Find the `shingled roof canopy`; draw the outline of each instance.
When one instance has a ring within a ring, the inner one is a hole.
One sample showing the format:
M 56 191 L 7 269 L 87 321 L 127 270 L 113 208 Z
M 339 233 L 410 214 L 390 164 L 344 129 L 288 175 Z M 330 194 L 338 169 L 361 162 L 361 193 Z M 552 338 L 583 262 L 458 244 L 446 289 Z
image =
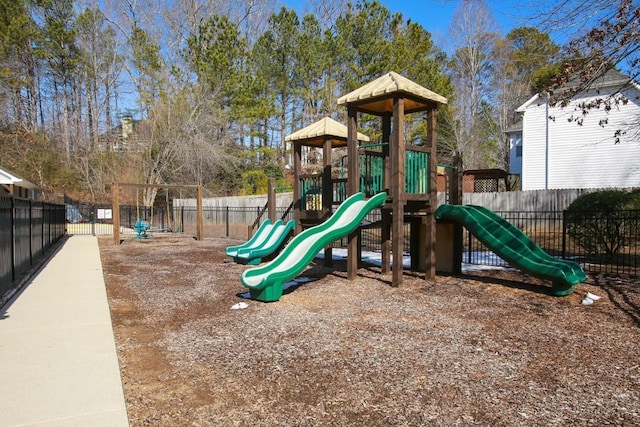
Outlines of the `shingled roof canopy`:
M 422 111 L 447 102 L 446 98 L 425 88 L 410 80 L 394 72 L 390 72 L 354 91 L 339 98 L 338 105 L 355 106 L 360 111 L 379 115 L 383 113 L 391 113 L 393 110 L 393 94 L 397 92 L 402 94 L 405 100 L 404 111 L 407 113 Z
M 322 147 L 326 139 L 331 139 L 334 148 L 347 146 L 347 126 L 344 125 L 328 117 L 326 117 L 318 121 L 285 137 L 285 141 L 290 142 L 301 142 L 308 146 Z M 370 137 L 358 132 L 358 140 L 363 141 L 369 141 Z

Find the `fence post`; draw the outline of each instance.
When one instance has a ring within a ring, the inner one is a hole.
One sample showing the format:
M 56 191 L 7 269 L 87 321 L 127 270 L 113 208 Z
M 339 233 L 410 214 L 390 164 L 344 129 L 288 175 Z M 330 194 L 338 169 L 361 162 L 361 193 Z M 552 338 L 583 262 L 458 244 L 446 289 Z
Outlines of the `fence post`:
M 11 202 L 10 207 L 11 229 L 10 233 L 11 243 L 11 278 L 12 284 L 16 280 L 15 267 L 15 249 L 16 251 L 15 244 L 15 199 L 12 194 L 10 197 Z
M 28 209 L 29 220 L 29 266 L 33 266 L 34 263 L 33 258 L 33 250 L 34 252 L 33 243 L 33 215 L 34 217 L 33 211 L 34 207 L 33 204 L 33 200 L 29 199 L 29 211 Z
M 226 231 L 226 237 L 229 237 L 230 233 L 229 214 L 229 206 L 227 205 L 225 209 L 225 213 Z
M 41 215 L 42 217 L 40 226 L 41 246 L 41 250 L 43 254 L 46 248 L 48 248 L 48 243 L 45 246 L 45 242 L 49 241 L 49 239 L 45 240 L 45 220 L 46 216 L 45 211 L 46 204 L 43 202 L 41 202 L 42 209 L 42 213 Z
M 96 210 L 95 208 L 95 204 L 91 204 L 91 213 L 90 218 L 91 222 L 92 234 L 94 236 L 96 236 L 95 222 L 95 214 Z
M 567 228 L 566 224 L 567 220 L 566 215 L 567 210 L 563 210 L 562 213 L 562 246 L 561 255 L 562 259 L 566 259 L 566 240 Z

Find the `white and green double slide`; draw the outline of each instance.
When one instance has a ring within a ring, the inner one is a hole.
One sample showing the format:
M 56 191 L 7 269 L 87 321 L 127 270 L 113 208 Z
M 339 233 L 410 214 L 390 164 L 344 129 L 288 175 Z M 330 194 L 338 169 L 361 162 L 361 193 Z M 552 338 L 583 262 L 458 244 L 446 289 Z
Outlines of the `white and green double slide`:
M 226 255 L 233 257 L 235 262 L 244 264 L 257 265 L 261 263 L 262 258 L 272 254 L 280 248 L 286 239 L 295 227 L 295 221 L 291 220 L 285 224 L 282 220 L 278 220 L 273 223 L 266 219 L 251 239 L 247 242 L 241 245 L 235 246 L 230 246 L 226 248 Z
M 329 219 L 323 223 L 308 229 L 294 237 L 278 256 L 268 263 L 255 268 L 244 271 L 242 275 L 242 284 L 250 290 L 251 299 L 267 302 L 277 301 L 282 295 L 284 283 L 292 279 L 302 272 L 311 262 L 319 251 L 333 242 L 348 235 L 355 230 L 370 211 L 384 204 L 387 196 L 386 192 L 382 192 L 365 201 L 364 193 L 356 193 L 343 202 Z

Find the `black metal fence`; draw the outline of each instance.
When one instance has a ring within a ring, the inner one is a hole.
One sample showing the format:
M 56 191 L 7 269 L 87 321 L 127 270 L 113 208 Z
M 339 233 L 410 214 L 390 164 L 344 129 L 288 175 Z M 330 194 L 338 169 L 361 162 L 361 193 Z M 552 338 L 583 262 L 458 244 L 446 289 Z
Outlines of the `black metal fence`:
M 613 219 L 605 220 L 600 213 L 595 212 L 579 216 L 569 215 L 567 211 L 523 212 L 510 211 L 497 213 L 522 231 L 539 246 L 553 256 L 578 261 L 589 274 L 606 274 L 640 276 L 640 211 L 624 211 L 613 213 Z M 217 236 L 230 236 L 230 228 L 235 224 L 247 224 L 255 222 L 262 210 L 259 206 L 254 209 L 225 207 L 223 208 L 205 208 L 204 212 L 205 230 L 212 230 L 212 223 L 217 223 L 223 226 Z M 497 256 L 464 228 L 463 235 L 463 262 L 471 264 L 495 266 L 508 266 L 508 263 Z M 380 227 L 364 227 L 361 232 L 361 240 L 364 251 L 380 251 L 381 234 Z M 369 213 L 365 219 L 366 223 L 375 224 L 381 219 L 381 213 L 379 209 Z M 346 247 L 347 238 L 333 242 L 332 247 Z M 195 209 L 186 211 L 185 217 L 195 219 Z M 411 235 L 410 224 L 405 224 L 405 235 Z M 277 208 L 278 218 L 285 212 L 287 208 Z M 405 251 L 409 252 L 409 239 L 405 239 Z M 600 237 L 595 243 L 588 236 L 592 235 Z M 292 212 L 288 212 L 284 220 L 292 219 Z
M 20 280 L 42 257 L 49 248 L 65 234 L 65 206 L 16 198 L 9 196 L 0 196 L 0 307 L 15 293 Z
M 553 256 L 578 261 L 590 274 L 607 274 L 640 276 L 640 211 L 624 211 L 608 214 L 607 218 L 596 212 L 573 216 L 564 211 L 498 211 L 497 213 L 521 230 L 539 246 Z M 175 207 L 171 209 L 164 207 L 147 208 L 123 205 L 120 210 L 121 233 L 134 233 L 134 226 L 138 216 L 150 223 L 153 230 L 196 234 L 196 207 Z M 250 225 L 265 220 L 264 206 L 251 207 L 203 207 L 204 236 L 247 238 Z M 463 235 L 463 263 L 494 266 L 508 266 L 507 262 L 500 259 L 464 228 Z M 98 214 L 100 209 L 108 210 L 110 206 L 87 205 L 75 203 L 82 213 L 85 224 L 84 232 L 76 230 L 69 224 L 69 234 L 109 234 L 112 219 Z M 381 228 L 369 227 L 361 230 L 362 248 L 366 251 L 380 251 Z M 286 207 L 277 207 L 276 216 L 286 221 L 293 219 L 293 212 Z M 380 209 L 369 213 L 364 220 L 375 225 L 381 218 Z M 332 247 L 346 247 L 346 238 L 333 242 Z M 405 235 L 410 235 L 411 231 L 408 223 L 405 227 Z M 405 251 L 409 252 L 409 239 L 405 239 Z
M 521 230 L 539 246 L 553 256 L 578 262 L 589 274 L 601 274 L 624 275 L 634 277 L 640 276 L 640 211 L 630 210 L 609 213 L 595 212 L 582 213 L 578 215 L 563 211 L 533 212 L 496 212 Z M 498 257 L 465 229 L 463 233 L 463 262 L 472 264 L 496 266 L 508 266 L 507 262 Z

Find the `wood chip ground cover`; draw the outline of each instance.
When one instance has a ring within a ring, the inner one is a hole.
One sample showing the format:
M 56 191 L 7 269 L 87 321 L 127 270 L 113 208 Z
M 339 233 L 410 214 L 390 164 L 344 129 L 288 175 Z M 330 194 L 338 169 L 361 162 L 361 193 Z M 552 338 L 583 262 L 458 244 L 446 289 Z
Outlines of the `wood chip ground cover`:
M 640 425 L 640 283 L 592 277 L 569 297 L 550 297 L 548 284 L 515 271 L 488 271 L 459 277 L 441 276 L 427 282 L 416 273 L 405 272 L 403 287 L 391 288 L 389 275 L 381 275 L 377 266 L 362 266 L 355 282 L 346 280 L 346 264 L 338 261 L 329 269 L 319 260 L 302 274 L 314 280 L 291 289 L 276 303 L 262 303 L 244 299 L 239 275 L 249 267 L 225 262 L 224 247 L 240 242 L 228 239 L 206 239 L 202 241 L 179 237 L 160 237 L 144 243 L 132 240 L 115 247 L 107 235 L 99 240 L 129 418 L 132 426 L 430 426 L 485 425 L 495 426 Z M 588 291 L 603 297 L 589 307 L 579 303 Z M 240 300 L 249 303 L 245 310 L 230 310 Z

